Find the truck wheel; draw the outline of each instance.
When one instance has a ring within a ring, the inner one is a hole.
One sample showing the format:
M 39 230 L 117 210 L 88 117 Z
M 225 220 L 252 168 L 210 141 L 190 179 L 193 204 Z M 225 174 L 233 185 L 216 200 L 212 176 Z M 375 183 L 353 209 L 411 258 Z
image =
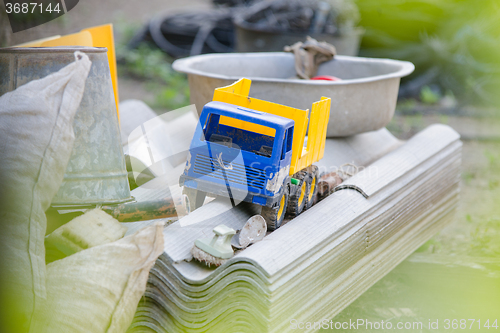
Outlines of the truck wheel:
M 317 185 L 319 176 L 318 168 L 316 166 L 312 166 L 309 168 L 309 175 L 308 179 L 309 183 L 307 195 L 306 199 L 305 210 L 310 208 L 314 203 L 315 199 L 316 198 L 318 189 Z
M 287 185 L 279 201 L 277 206 L 273 207 L 269 207 L 263 206 L 261 214 L 265 219 L 267 224 L 268 231 L 273 231 L 280 227 L 284 219 L 286 212 L 288 203 L 289 195 L 289 189 Z
M 290 195 L 289 201 L 287 209 L 287 213 L 293 218 L 300 214 L 304 209 L 307 200 L 307 196 L 309 192 L 310 181 L 310 177 L 308 173 L 304 170 L 295 173 L 293 178 L 298 179 L 300 183 L 296 187 L 296 189 L 294 193 Z
M 201 191 L 194 189 L 186 187 L 184 187 L 182 193 L 186 195 L 188 198 L 189 207 L 186 207 L 187 212 L 188 214 L 202 206 L 205 200 L 206 194 L 206 192 Z

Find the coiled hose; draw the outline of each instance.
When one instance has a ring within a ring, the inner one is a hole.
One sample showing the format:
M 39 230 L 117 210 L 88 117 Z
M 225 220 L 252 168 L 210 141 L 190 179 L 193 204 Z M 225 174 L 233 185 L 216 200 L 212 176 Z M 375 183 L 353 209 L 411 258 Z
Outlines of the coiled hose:
M 204 12 L 173 14 L 153 18 L 128 44 L 128 48 L 136 48 L 142 41 L 152 41 L 155 45 L 166 53 L 175 58 L 206 53 L 216 53 L 233 52 L 235 44 L 235 37 L 234 26 L 232 22 L 232 17 L 237 8 L 221 8 Z

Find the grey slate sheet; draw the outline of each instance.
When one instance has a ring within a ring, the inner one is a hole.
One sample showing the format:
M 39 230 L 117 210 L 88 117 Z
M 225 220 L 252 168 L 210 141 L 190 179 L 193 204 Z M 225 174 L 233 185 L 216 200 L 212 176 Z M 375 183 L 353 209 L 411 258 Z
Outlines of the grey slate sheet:
M 362 134 L 351 138 L 328 140 L 322 165 L 326 168 L 337 167 L 347 162 L 366 167 L 342 185 L 347 185 L 267 236 L 261 241 L 238 253 L 225 264 L 216 269 L 210 269 L 192 260 L 190 250 L 196 238 L 212 236 L 212 228 L 221 223 L 239 229 L 251 215 L 258 213 L 258 207 L 243 204 L 231 209 L 228 203 L 217 198 L 184 218 L 197 222 L 183 227 L 177 222 L 165 227 L 165 251 L 152 270 L 144 301 L 140 305 L 130 331 L 181 332 L 281 332 L 288 331 L 291 319 L 307 321 L 330 319 L 354 300 L 442 227 L 451 221 L 458 201 L 461 147 L 458 134 L 446 125 L 432 125 L 403 144 L 385 130 Z M 134 228 L 149 222 L 130 224 Z M 348 187 L 361 189 L 366 196 Z

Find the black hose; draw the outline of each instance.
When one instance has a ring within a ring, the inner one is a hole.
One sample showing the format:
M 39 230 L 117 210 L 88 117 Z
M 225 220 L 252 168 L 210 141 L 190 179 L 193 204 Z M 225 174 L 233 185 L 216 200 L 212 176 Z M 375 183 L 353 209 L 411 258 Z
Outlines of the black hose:
M 191 56 L 201 54 L 205 45 L 206 41 L 208 37 L 212 32 L 215 28 L 215 24 L 211 22 L 206 22 L 205 24 L 201 25 L 196 35 L 193 43 L 191 49 L 190 54 Z
M 234 26 L 232 22 L 232 17 L 235 9 L 222 8 L 204 12 L 173 14 L 153 18 L 148 25 L 132 38 L 128 45 L 130 48 L 134 48 L 144 41 L 151 41 L 159 48 L 174 58 L 205 53 L 213 53 L 232 52 L 234 49 Z
M 149 32 L 154 42 L 161 50 L 175 58 L 185 56 L 185 50 L 169 42 L 165 37 L 162 32 L 161 27 L 165 19 L 163 18 L 157 18 L 151 20 L 149 24 Z

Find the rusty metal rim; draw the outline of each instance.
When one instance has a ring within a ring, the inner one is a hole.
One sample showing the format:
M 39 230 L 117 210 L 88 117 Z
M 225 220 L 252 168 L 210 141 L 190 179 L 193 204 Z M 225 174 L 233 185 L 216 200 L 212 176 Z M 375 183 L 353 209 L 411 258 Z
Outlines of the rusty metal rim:
M 112 172 L 108 173 L 100 172 L 102 173 L 88 174 L 65 174 L 64 176 L 64 180 L 73 179 L 94 179 L 113 178 L 117 178 L 129 176 L 127 172 Z
M 100 200 L 86 201 L 85 203 L 81 204 L 74 202 L 53 202 L 51 203 L 51 207 L 59 209 L 67 209 L 79 207 L 94 207 L 98 205 L 115 205 L 130 202 L 136 201 L 135 197 L 131 196 L 129 197 L 124 199 L 110 200 Z
M 0 48 L 0 53 L 18 53 L 22 54 L 31 53 L 67 53 L 72 52 L 79 51 L 87 53 L 103 53 L 107 52 L 107 48 L 103 47 L 88 47 L 78 46 L 70 47 L 67 46 L 63 47 L 12 47 Z

